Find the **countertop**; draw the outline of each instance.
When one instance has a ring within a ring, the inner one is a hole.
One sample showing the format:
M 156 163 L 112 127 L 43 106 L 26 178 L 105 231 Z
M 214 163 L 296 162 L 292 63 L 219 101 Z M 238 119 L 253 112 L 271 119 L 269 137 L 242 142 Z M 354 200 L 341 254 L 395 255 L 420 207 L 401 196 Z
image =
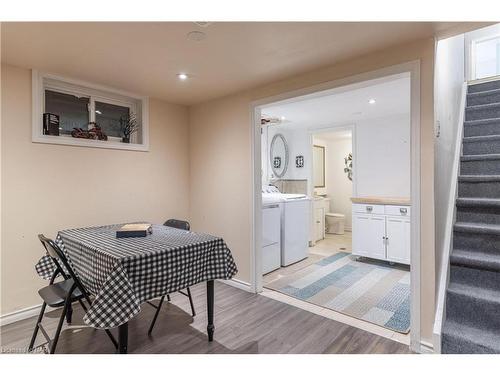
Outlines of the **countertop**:
M 354 203 L 365 204 L 377 204 L 396 205 L 400 205 L 411 206 L 411 199 L 407 197 L 382 197 L 368 196 L 366 197 L 351 197 L 351 201 Z

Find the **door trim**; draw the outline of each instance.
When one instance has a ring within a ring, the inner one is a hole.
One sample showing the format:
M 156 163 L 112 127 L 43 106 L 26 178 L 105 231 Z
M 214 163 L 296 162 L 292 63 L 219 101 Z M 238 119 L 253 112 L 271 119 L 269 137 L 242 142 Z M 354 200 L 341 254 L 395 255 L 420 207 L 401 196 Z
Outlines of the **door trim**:
M 261 292 L 263 288 L 262 282 L 261 245 L 260 235 L 262 228 L 262 219 L 260 213 L 262 201 L 261 190 L 261 160 L 260 123 L 261 107 L 278 102 L 291 102 L 301 100 L 303 96 L 324 95 L 326 90 L 340 89 L 345 86 L 352 85 L 361 87 L 373 84 L 372 80 L 383 80 L 398 74 L 410 73 L 411 91 L 411 109 L 410 113 L 411 141 L 411 204 L 412 208 L 411 223 L 411 301 L 410 348 L 416 352 L 421 352 L 423 348 L 421 341 L 420 309 L 421 305 L 420 287 L 421 283 L 421 225 L 421 174 L 420 167 L 421 163 L 420 116 L 420 59 L 380 69 L 326 82 L 253 101 L 249 104 L 250 116 L 249 130 L 251 134 L 252 174 L 253 187 L 251 194 L 251 210 L 252 214 L 251 237 L 252 254 L 251 259 L 251 289 L 255 292 Z

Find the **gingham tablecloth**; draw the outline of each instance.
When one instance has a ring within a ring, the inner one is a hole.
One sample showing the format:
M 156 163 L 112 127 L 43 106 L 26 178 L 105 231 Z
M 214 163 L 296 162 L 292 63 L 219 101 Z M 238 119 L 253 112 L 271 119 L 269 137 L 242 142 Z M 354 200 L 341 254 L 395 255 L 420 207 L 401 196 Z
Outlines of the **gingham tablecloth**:
M 204 281 L 219 279 L 229 279 L 237 273 L 237 268 L 232 256 L 223 239 L 209 235 L 181 230 L 160 225 L 153 225 L 153 233 L 146 237 L 132 238 L 116 238 L 116 230 L 123 224 L 106 226 L 66 230 L 59 232 L 55 241 L 65 253 L 83 284 L 95 297 L 89 310 L 83 318 L 85 323 L 96 328 L 113 328 L 126 322 L 139 313 L 141 304 L 150 299 L 174 292 Z M 45 256 L 36 265 L 36 270 L 42 278 L 50 278 L 54 271 L 54 265 L 49 257 Z

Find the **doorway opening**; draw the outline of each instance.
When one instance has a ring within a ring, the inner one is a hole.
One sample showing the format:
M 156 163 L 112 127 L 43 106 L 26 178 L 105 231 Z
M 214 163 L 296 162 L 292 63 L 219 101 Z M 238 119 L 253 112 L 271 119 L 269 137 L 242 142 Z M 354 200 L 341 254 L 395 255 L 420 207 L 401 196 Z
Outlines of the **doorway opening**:
M 352 78 L 352 82 L 341 85 L 332 83 L 329 89 L 310 88 L 307 92 L 298 92 L 256 103 L 253 110 L 261 137 L 254 137 L 255 165 L 255 230 L 254 288 L 258 292 L 270 290 L 335 313 L 348 316 L 360 322 L 360 328 L 365 323 L 377 325 L 407 336 L 414 350 L 420 350 L 419 319 L 419 209 L 418 128 L 419 124 L 418 77 L 418 63 L 411 64 Z M 376 238 L 377 246 L 371 245 Z

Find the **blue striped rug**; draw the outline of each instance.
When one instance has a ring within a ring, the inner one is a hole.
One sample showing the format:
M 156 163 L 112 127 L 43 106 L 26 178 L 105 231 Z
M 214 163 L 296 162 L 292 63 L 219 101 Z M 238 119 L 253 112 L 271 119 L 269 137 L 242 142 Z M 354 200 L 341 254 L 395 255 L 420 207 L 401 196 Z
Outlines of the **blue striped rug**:
M 365 260 L 357 261 L 355 256 L 348 253 L 340 252 L 307 266 L 290 275 L 278 279 L 266 285 L 266 287 L 305 301 L 388 328 L 395 331 L 405 333 L 409 332 L 410 322 L 410 272 L 405 267 L 391 266 L 383 262 Z

